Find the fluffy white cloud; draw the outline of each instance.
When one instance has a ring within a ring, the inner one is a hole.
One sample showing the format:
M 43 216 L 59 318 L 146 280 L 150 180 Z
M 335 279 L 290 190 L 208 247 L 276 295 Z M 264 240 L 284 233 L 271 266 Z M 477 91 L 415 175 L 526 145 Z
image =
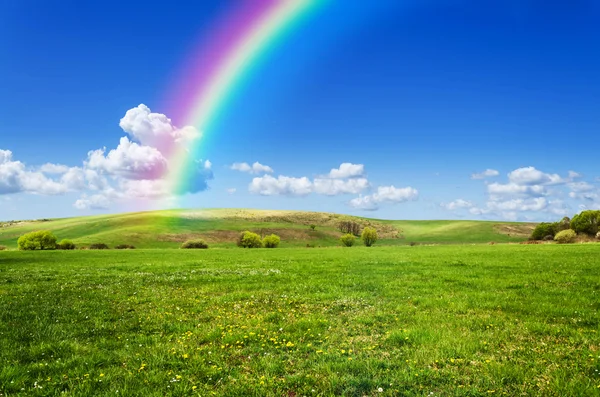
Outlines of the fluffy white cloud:
M 583 192 L 587 192 L 591 191 L 595 189 L 595 186 L 586 182 L 582 181 L 578 182 L 573 182 L 568 184 L 568 186 L 571 190 L 573 192 L 579 193 Z
M 84 210 L 91 209 L 95 210 L 108 209 L 111 204 L 111 200 L 107 196 L 100 194 L 93 195 L 88 197 L 85 193 L 84 195 L 74 203 L 74 207 L 80 210 Z
M 46 163 L 40 167 L 39 171 L 46 174 L 63 174 L 69 171 L 70 167 L 63 165 L 50 163 Z
M 0 194 L 7 194 L 23 192 L 46 195 L 55 195 L 64 194 L 67 190 L 65 186 L 49 178 L 41 172 L 27 170 L 25 164 L 19 161 L 13 161 L 12 152 L 8 150 L 0 150 Z
M 548 174 L 538 170 L 535 168 L 530 166 L 517 169 L 508 174 L 509 181 L 514 184 L 527 186 L 538 185 L 552 185 L 564 183 L 568 182 L 557 174 Z
M 339 179 L 326 179 L 318 178 L 314 180 L 314 192 L 320 194 L 332 196 L 342 194 L 357 194 L 363 191 L 369 187 L 369 181 L 365 178 L 359 178 L 343 180 Z
M 278 195 L 297 196 L 305 196 L 311 193 L 313 185 L 309 179 L 305 177 L 297 178 L 282 176 L 275 178 L 269 175 L 266 175 L 262 177 L 254 177 L 249 186 L 249 191 L 254 194 L 258 194 L 268 196 Z
M 546 195 L 548 191 L 545 186 L 537 185 L 520 185 L 513 183 L 504 184 L 496 183 L 491 184 L 487 185 L 487 190 L 492 198 L 512 196 L 527 197 L 538 197 Z
M 167 169 L 167 161 L 163 156 L 156 148 L 148 146 L 143 146 L 131 141 L 126 137 L 122 137 L 117 148 L 112 150 L 105 156 L 106 149 L 100 149 L 89 152 L 86 164 L 88 168 L 100 171 L 130 179 L 156 179 L 161 177 Z
M 492 169 L 486 169 L 486 170 L 480 173 L 475 173 L 471 175 L 471 179 L 484 179 L 488 177 L 492 177 L 500 175 L 498 174 L 500 173 L 496 170 Z
M 230 168 L 237 171 L 244 172 L 252 174 L 267 173 L 272 173 L 275 171 L 271 167 L 258 163 L 260 162 L 255 162 L 251 165 L 247 163 L 243 162 L 244 163 L 234 163 Z
M 548 207 L 548 201 L 543 196 L 538 198 L 528 199 L 514 199 L 503 201 L 489 201 L 487 205 L 489 210 L 494 211 L 542 211 Z
M 364 165 L 362 164 L 342 163 L 339 168 L 335 169 L 336 168 L 332 169 L 328 175 L 329 178 L 338 179 L 360 177 L 364 175 Z
M 200 132 L 195 128 L 191 126 L 187 126 L 180 129 L 173 125 L 172 121 L 166 115 L 158 113 L 153 113 L 145 104 L 141 104 L 127 111 L 125 115 L 120 121 L 119 126 L 132 137 L 143 145 L 158 147 L 162 147 L 171 143 L 178 143 L 187 146 L 193 141 L 201 137 Z
M 412 200 L 416 200 L 418 196 L 418 191 L 412 187 L 398 188 L 391 186 L 382 186 L 378 187 L 376 192 L 370 195 L 364 196 L 360 196 L 349 201 L 349 205 L 353 208 L 367 210 L 374 210 L 378 209 L 381 203 L 400 203 Z
M 447 203 L 441 203 L 440 206 L 448 210 L 452 211 L 460 209 L 466 209 L 471 208 L 475 206 L 471 201 L 469 201 L 462 199 L 458 199 Z
M 583 177 L 583 175 L 577 172 L 573 171 L 568 171 L 568 178 L 572 180 L 573 179 L 575 179 Z

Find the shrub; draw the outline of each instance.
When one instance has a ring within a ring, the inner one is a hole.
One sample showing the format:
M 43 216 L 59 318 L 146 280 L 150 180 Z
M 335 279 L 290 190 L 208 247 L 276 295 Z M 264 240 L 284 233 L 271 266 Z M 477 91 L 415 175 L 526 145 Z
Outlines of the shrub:
M 135 249 L 135 246 L 126 244 L 120 244 L 115 247 L 115 249 Z
M 316 229 L 316 225 L 312 224 L 311 223 L 310 228 L 314 231 Z
M 90 250 L 102 250 L 109 249 L 109 248 L 106 244 L 102 243 L 94 243 L 96 244 L 91 244 L 89 247 Z
M 8 250 L 7 249 L 7 247 L 2 245 L 0 245 L 0 251 Z
M 363 231 L 361 235 L 361 239 L 362 239 L 365 246 L 369 247 L 373 245 L 376 242 L 378 238 L 377 233 L 375 229 L 371 227 L 366 227 Z
M 34 232 L 31 232 L 21 236 L 18 240 L 18 244 L 19 250 L 52 250 L 56 249 L 56 237 L 49 231 L 38 231 Z
M 246 231 L 241 233 L 237 243 L 238 247 L 249 248 L 262 248 L 263 244 L 259 235 L 250 231 Z
M 543 240 L 546 241 L 552 241 L 554 240 L 554 236 L 550 235 L 548 235 L 544 237 Z
M 578 233 L 582 233 L 586 234 L 590 236 L 594 236 L 598 233 L 599 229 L 600 217 L 600 210 L 587 210 L 580 213 L 574 216 L 571 222 L 571 229 Z
M 269 235 L 271 236 L 265 236 L 262 241 L 265 248 L 277 248 L 280 242 L 280 237 L 274 234 Z
M 355 237 L 353 234 L 349 233 L 344 235 L 340 238 L 340 240 L 344 246 L 349 247 L 353 246 L 355 243 Z
M 565 230 L 558 233 L 555 235 L 554 240 L 561 244 L 573 243 L 575 241 L 577 234 L 574 230 L 570 229 L 569 230 Z
M 183 243 L 181 247 L 183 249 L 208 249 L 208 244 L 202 239 L 192 239 L 194 240 L 189 240 Z
M 550 235 L 553 239 L 556 233 L 555 224 L 549 223 L 541 223 L 536 226 L 531 235 L 531 239 L 534 240 L 541 240 L 545 237 L 549 235 Z
M 61 242 L 56 245 L 56 249 L 61 250 L 74 250 L 76 247 L 74 243 L 70 240 L 66 239 L 63 239 Z

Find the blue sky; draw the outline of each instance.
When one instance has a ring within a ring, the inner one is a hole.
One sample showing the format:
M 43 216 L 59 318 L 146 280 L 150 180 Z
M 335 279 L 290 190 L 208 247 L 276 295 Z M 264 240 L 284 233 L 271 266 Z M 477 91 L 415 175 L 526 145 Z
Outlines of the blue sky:
M 157 2 L 107 1 L 84 5 L 75 1 L 8 0 L 0 9 L 0 220 L 71 216 L 170 207 L 242 207 L 328 211 L 394 219 L 481 219 L 548 220 L 600 206 L 600 170 L 597 165 L 600 122 L 600 1 L 380 1 L 375 7 L 371 2 L 330 0 L 293 30 L 257 65 L 209 131 L 202 131 L 203 168 L 197 177 L 206 190 L 176 198 L 165 197 L 158 186 L 129 177 L 122 168 L 154 153 L 119 123 L 128 112 L 168 114 L 167 94 L 188 53 L 209 33 L 214 20 L 235 3 L 220 1 Z M 121 146 L 122 136 L 135 146 Z

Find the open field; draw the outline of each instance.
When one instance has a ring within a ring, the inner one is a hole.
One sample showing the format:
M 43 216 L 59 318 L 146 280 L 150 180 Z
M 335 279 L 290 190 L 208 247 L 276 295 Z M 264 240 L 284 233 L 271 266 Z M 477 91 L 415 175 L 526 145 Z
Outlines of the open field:
M 0 252 L 0 395 L 88 395 L 347 396 L 474 396 L 487 395 L 600 396 L 600 313 L 599 245 L 581 245 L 420 246 L 412 247 L 297 248 L 268 250 L 219 249 L 196 251 L 175 250 Z
M 291 211 L 277 211 L 230 209 L 208 209 L 204 210 L 174 210 L 124 214 L 0 224 L 0 244 L 15 249 L 18 237 L 27 232 L 43 229 L 53 231 L 59 239 L 70 238 L 79 246 L 95 243 L 105 243 L 112 247 L 119 244 L 130 244 L 140 248 L 178 248 L 183 241 L 192 238 L 203 238 L 213 247 L 234 247 L 236 239 L 241 231 L 248 230 L 266 234 L 275 233 L 282 237 L 282 247 L 304 246 L 308 244 L 323 247 L 340 245 L 339 238 L 341 234 L 337 228 L 340 220 L 351 219 L 365 226 L 370 225 L 376 228 L 380 236 L 379 245 L 406 245 L 412 243 L 463 243 L 516 242 L 525 240 L 533 230 L 534 224 L 502 222 L 460 221 L 386 221 L 326 213 Z M 312 223 L 316 226 L 314 231 L 309 228 Z

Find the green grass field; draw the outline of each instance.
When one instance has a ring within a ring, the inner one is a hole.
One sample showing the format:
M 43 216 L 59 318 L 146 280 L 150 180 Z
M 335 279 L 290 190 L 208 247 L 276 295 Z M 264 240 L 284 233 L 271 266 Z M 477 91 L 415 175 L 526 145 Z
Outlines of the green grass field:
M 207 209 L 203 210 L 174 210 L 49 220 L 0 225 L 0 244 L 16 249 L 18 237 L 27 232 L 43 229 L 53 231 L 59 239 L 68 238 L 80 246 L 95 243 L 105 243 L 112 247 L 121 244 L 130 244 L 140 248 L 177 248 L 186 240 L 192 238 L 204 238 L 213 247 L 234 247 L 238 234 L 245 230 L 279 234 L 282 239 L 282 247 L 304 247 L 308 244 L 323 247 L 340 245 L 339 238 L 341 234 L 337 228 L 341 219 L 352 219 L 364 225 L 373 225 L 380 234 L 379 245 L 406 245 L 412 243 L 440 244 L 505 242 L 516 242 L 525 240 L 533 228 L 532 224 L 501 222 L 463 221 L 391 221 L 343 216 L 338 214 L 292 211 L 276 211 L 233 209 Z M 315 231 L 309 229 L 311 224 L 316 225 Z M 403 238 L 398 238 L 399 232 Z
M 600 293 L 599 246 L 592 244 L 570 245 L 506 245 L 322 248 L 294 248 L 269 250 L 215 249 L 195 251 L 176 250 L 0 252 L 0 395 L 65 395 L 215 396 L 489 396 L 600 396 L 600 348 L 599 323 Z

